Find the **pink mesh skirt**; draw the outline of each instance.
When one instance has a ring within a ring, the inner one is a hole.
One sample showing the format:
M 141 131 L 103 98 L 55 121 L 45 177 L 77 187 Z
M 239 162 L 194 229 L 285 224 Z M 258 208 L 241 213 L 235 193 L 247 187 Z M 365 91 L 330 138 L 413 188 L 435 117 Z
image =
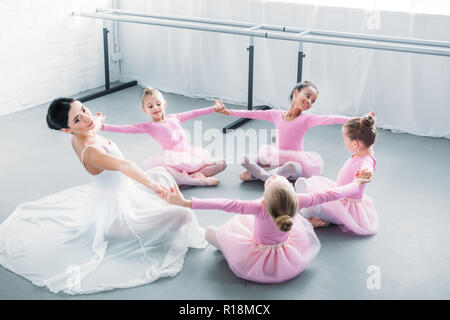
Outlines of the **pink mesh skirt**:
M 146 170 L 156 167 L 162 166 L 163 167 L 170 167 L 178 171 L 185 171 L 189 173 L 197 172 L 206 166 L 214 163 L 214 159 L 210 155 L 209 151 L 200 147 L 194 147 L 188 146 L 180 150 L 164 150 L 161 155 L 151 156 L 145 160 L 143 165 Z
M 286 241 L 273 245 L 266 245 L 258 243 L 253 239 L 254 231 L 254 216 L 250 215 L 236 215 L 218 229 L 217 234 L 218 242 L 230 268 L 238 277 L 255 282 L 266 283 L 278 283 L 286 281 L 295 277 L 303 271 L 316 256 L 320 249 L 320 243 L 310 223 L 304 218 L 298 214 L 294 217 L 294 224 Z
M 356 199 L 346 198 L 321 204 L 321 209 L 318 217 L 336 224 L 340 225 L 343 231 L 351 231 L 360 235 L 367 235 L 376 234 L 378 227 L 378 216 L 372 199 L 368 195 L 364 194 L 362 199 Z M 319 176 L 315 176 L 308 179 L 304 180 L 308 192 L 318 192 L 338 187 L 335 182 L 325 177 Z

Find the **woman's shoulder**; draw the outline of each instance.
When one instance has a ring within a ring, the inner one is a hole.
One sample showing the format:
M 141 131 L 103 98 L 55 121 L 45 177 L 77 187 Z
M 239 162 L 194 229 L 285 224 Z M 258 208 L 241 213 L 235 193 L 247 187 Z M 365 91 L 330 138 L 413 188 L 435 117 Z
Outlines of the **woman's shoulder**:
M 71 140 L 72 146 L 75 152 L 81 160 L 82 153 L 87 150 L 91 147 L 100 151 L 102 150 L 103 146 L 94 138 L 90 138 L 84 139 L 82 140 L 78 139 L 74 136 Z

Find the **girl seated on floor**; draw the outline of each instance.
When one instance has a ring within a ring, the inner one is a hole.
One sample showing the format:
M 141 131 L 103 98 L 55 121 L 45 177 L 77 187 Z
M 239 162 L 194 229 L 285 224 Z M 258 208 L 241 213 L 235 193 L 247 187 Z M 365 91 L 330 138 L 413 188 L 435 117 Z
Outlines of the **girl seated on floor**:
M 218 228 L 214 227 L 207 227 L 205 236 L 208 242 L 223 252 L 230 268 L 238 277 L 256 282 L 269 283 L 276 283 L 286 281 L 300 274 L 315 257 L 320 249 L 320 243 L 310 223 L 298 213 L 300 209 L 343 198 L 358 192 L 360 185 L 369 181 L 369 174 L 364 171 L 358 173 L 350 184 L 320 192 L 304 193 L 296 193 L 291 183 L 284 177 L 275 174 L 265 181 L 264 197 L 255 200 L 205 199 L 193 198 L 186 200 L 175 184 L 165 196 L 168 203 L 194 209 L 216 209 L 239 214 Z
M 375 118 L 375 113 L 373 112 L 362 117 L 356 117 L 349 120 L 344 124 L 342 132 L 345 146 L 353 154 L 345 163 L 338 175 L 336 182 L 321 176 L 315 176 L 308 179 L 300 178 L 296 182 L 295 187 L 297 192 L 317 192 L 345 185 L 351 181 L 356 172 L 363 170 L 372 173 L 375 169 L 376 160 L 374 156 L 373 146 L 376 137 Z M 365 185 L 361 185 L 357 192 L 344 198 L 338 200 L 307 208 L 302 211 L 303 215 L 309 219 L 313 226 L 318 227 L 326 226 L 330 223 L 340 225 L 345 232 L 349 230 L 360 235 L 370 235 L 376 233 L 378 228 L 378 217 L 372 199 L 368 195 L 364 193 Z
M 103 124 L 102 129 L 106 131 L 130 134 L 147 133 L 161 145 L 163 149 L 162 154 L 149 156 L 144 163 L 144 168 L 147 170 L 154 167 L 162 166 L 167 168 L 179 185 L 188 186 L 213 186 L 219 184 L 219 179 L 212 177 L 222 171 L 226 168 L 226 163 L 224 159 L 218 159 L 211 157 L 210 153 L 205 149 L 188 145 L 185 133 L 180 123 L 199 116 L 209 114 L 222 107 L 215 102 L 213 106 L 175 114 L 166 114 L 165 112 L 167 103 L 160 91 L 151 87 L 147 87 L 144 91 L 141 100 L 142 106 L 141 110 L 151 117 L 151 121 L 129 125 L 115 125 Z

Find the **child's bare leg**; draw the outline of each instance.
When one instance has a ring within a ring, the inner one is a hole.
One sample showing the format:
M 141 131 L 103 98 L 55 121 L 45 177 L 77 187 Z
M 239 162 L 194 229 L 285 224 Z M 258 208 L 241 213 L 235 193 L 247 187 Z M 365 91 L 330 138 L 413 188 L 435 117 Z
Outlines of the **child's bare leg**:
M 205 237 L 208 242 L 215 247 L 220 250 L 221 250 L 219 243 L 217 239 L 217 232 L 218 228 L 214 226 L 210 226 L 206 228 L 205 233 Z

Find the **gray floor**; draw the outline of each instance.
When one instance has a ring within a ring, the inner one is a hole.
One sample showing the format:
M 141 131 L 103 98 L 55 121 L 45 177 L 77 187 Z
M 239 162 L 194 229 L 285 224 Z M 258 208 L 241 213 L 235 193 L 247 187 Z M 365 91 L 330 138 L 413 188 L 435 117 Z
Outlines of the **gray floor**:
M 380 228 L 377 235 L 365 238 L 343 233 L 336 227 L 318 230 L 322 248 L 317 258 L 299 277 L 282 284 L 264 285 L 248 282 L 235 277 L 229 269 L 221 253 L 210 247 L 203 250 L 189 250 L 183 270 L 174 278 L 165 278 L 148 285 L 82 296 L 55 295 L 0 267 L 0 299 L 179 299 L 350 299 L 450 299 L 450 277 L 448 272 L 450 263 L 450 181 L 450 140 L 421 137 L 395 133 L 379 129 L 375 149 L 378 162 L 373 182 L 367 188 L 367 193 L 374 199 L 380 219 Z M 0 118 L 0 165 L 1 169 L 0 190 L 0 223 L 4 220 L 19 203 L 34 200 L 69 187 L 90 182 L 90 177 L 82 168 L 71 148 L 70 136 L 47 129 L 45 119 L 47 104 Z M 148 120 L 147 116 L 140 111 L 139 104 L 141 88 L 136 86 L 86 103 L 91 110 L 104 112 L 109 123 L 125 124 Z M 324 175 L 334 179 L 343 163 L 350 155 L 343 145 L 339 126 L 325 126 L 311 129 L 306 135 L 305 150 L 317 150 L 325 160 Z M 185 196 L 238 198 L 251 199 L 261 196 L 264 187 L 259 182 L 241 183 L 237 176 L 242 170 L 238 164 L 232 164 L 218 176 L 222 183 L 217 187 L 184 190 Z M 159 152 L 159 146 L 146 135 L 125 135 L 104 133 L 117 143 L 126 157 L 140 164 L 150 154 Z M 209 101 L 167 94 L 168 114 L 210 105 Z M 215 211 L 198 211 L 201 226 L 219 225 L 230 218 L 231 214 Z M 220 127 L 234 119 L 217 114 L 203 116 L 203 130 Z M 367 289 L 367 267 L 377 265 L 381 272 L 381 289 Z M 270 122 L 252 120 L 242 128 L 273 128 Z M 187 121 L 183 127 L 193 131 L 193 121 Z

